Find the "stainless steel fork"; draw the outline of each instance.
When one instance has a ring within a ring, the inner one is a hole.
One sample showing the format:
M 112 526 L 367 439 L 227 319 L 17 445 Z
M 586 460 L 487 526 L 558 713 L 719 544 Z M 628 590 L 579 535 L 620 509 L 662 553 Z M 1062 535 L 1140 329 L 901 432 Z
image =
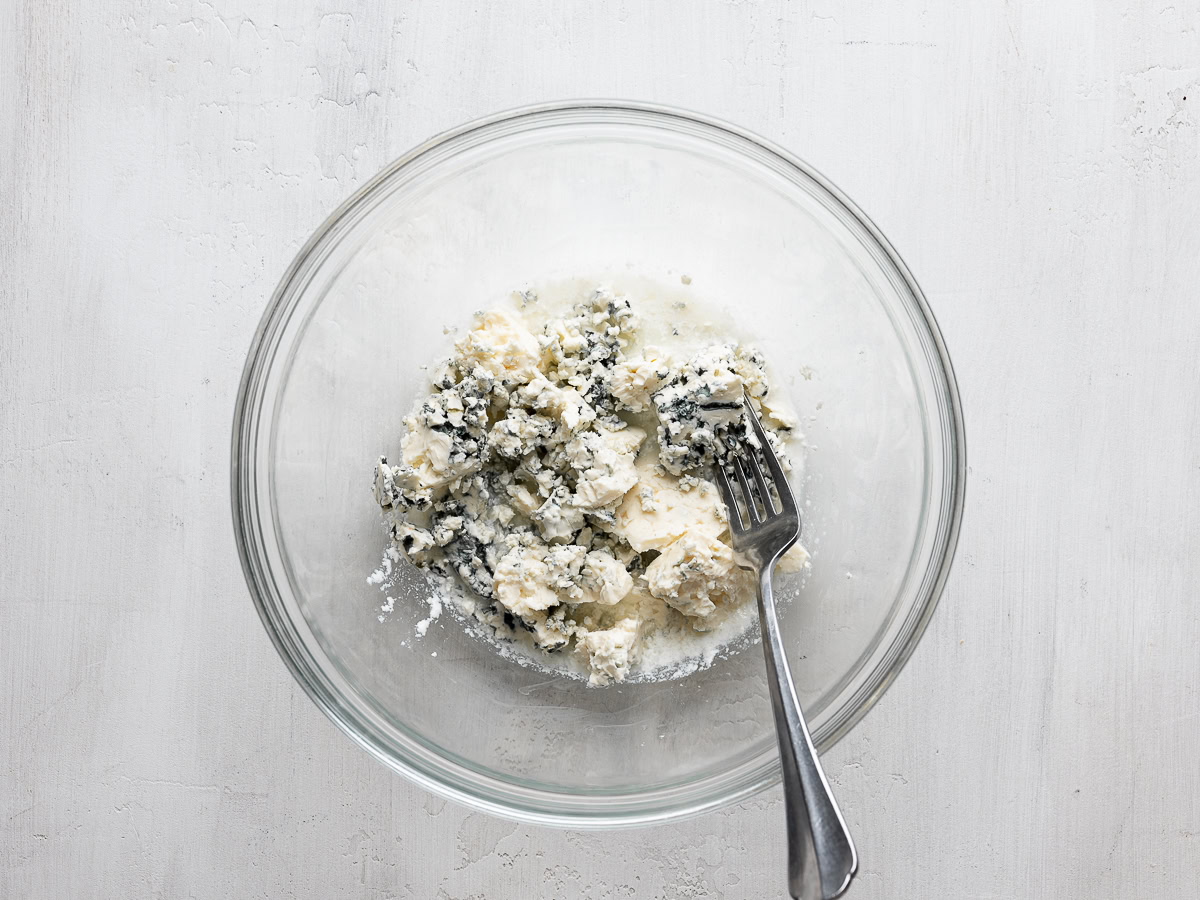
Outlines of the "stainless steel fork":
M 747 398 L 745 408 L 759 447 L 743 441 L 724 464 L 715 466 L 716 477 L 727 506 L 733 545 L 748 568 L 757 571 L 760 621 L 780 754 L 787 820 L 789 893 L 796 900 L 831 900 L 846 891 L 857 869 L 857 853 L 822 769 L 797 698 L 778 625 L 771 580 L 776 561 L 800 538 L 801 517 L 781 464 L 772 449 L 762 425 Z M 769 482 L 759 456 L 769 472 Z

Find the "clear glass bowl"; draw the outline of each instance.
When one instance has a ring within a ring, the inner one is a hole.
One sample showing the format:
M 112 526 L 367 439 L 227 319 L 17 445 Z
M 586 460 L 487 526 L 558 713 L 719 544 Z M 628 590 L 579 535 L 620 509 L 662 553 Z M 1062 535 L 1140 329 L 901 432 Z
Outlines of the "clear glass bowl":
M 232 483 L 235 528 L 246 579 L 271 639 L 306 692 L 348 735 L 384 762 L 425 787 L 474 807 L 521 820 L 574 827 L 612 827 L 677 819 L 741 800 L 778 781 L 775 738 L 760 650 L 752 646 L 684 679 L 595 689 L 506 661 L 444 614 L 421 640 L 412 640 L 428 591 L 416 570 L 404 571 L 392 617 L 378 621 L 381 593 L 365 579 L 378 564 L 385 538 L 369 484 L 376 455 L 397 451 L 402 417 L 426 382 L 422 367 L 450 345 L 442 330 L 523 287 L 559 277 L 646 278 L 677 287 L 686 273 L 696 294 L 732 309 L 762 346 L 803 420 L 809 446 L 804 461 L 805 542 L 814 553 L 811 574 L 785 583 L 783 623 L 797 686 L 818 745 L 827 749 L 877 701 L 915 647 L 935 607 L 950 565 L 961 516 L 965 471 L 962 417 L 951 366 L 933 317 L 909 271 L 876 228 L 820 174 L 779 148 L 730 125 L 673 110 L 632 104 L 589 103 L 521 109 L 472 124 L 419 146 L 364 186 L 320 227 L 286 272 L 258 329 L 246 365 L 234 419 Z

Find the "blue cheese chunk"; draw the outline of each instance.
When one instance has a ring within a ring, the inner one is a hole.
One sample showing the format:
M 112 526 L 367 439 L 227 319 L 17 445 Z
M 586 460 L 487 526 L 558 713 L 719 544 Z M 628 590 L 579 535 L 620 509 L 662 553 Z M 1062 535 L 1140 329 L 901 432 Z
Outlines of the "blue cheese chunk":
M 421 487 L 417 474 L 407 465 L 390 466 L 387 457 L 380 457 L 376 466 L 373 484 L 376 502 L 383 508 L 400 511 L 425 510 L 432 504 L 433 497 L 430 489 Z
M 687 533 L 703 533 L 715 537 L 722 535 L 727 529 L 725 507 L 715 486 L 709 482 L 699 480 L 685 491 L 680 478 L 658 470 L 657 466 L 647 462 L 639 465 L 637 488 L 629 492 L 616 510 L 614 532 L 622 538 L 637 552 L 661 551 Z
M 536 374 L 540 355 L 538 341 L 517 317 L 508 311 L 497 309 L 480 314 L 473 328 L 457 342 L 455 362 L 461 369 L 472 371 L 477 368 L 504 384 L 525 383 Z
M 411 472 L 406 472 L 416 489 L 431 489 L 481 469 L 486 458 L 489 408 L 492 400 L 495 383 L 491 376 L 481 372 L 461 378 L 457 383 L 441 387 L 420 403 L 404 421 L 406 432 L 401 441 L 403 462 Z
M 511 402 L 523 408 L 537 411 L 561 425 L 568 435 L 588 426 L 598 418 L 596 412 L 576 388 L 557 386 L 539 372 L 526 384 L 520 386 L 511 395 Z
M 701 532 L 686 534 L 675 541 L 646 568 L 645 578 L 649 593 L 689 617 L 706 617 L 714 611 L 718 602 L 724 599 L 730 585 L 734 567 L 731 547 L 713 535 Z
M 639 428 L 628 427 L 618 431 L 587 431 L 573 438 L 566 446 L 566 454 L 577 479 L 574 502 L 581 509 L 596 511 L 620 501 L 638 480 L 635 462 L 637 451 L 645 438 L 645 432 Z
M 616 559 L 610 551 L 601 549 L 586 554 L 577 583 L 581 590 L 580 602 L 589 602 L 604 606 L 612 606 L 623 600 L 633 588 L 633 579 L 623 563 Z
M 718 431 L 742 418 L 745 392 L 743 380 L 735 369 L 733 350 L 728 347 L 711 347 L 693 356 L 668 383 L 653 394 L 653 403 L 659 422 L 660 463 L 670 472 L 677 475 L 711 465 L 718 454 Z
M 568 540 L 584 528 L 584 510 L 575 503 L 570 489 L 562 484 L 553 490 L 551 494 L 530 516 L 539 526 L 540 533 L 547 541 Z
M 551 382 L 575 389 L 598 415 L 615 413 L 619 404 L 612 390 L 612 373 L 623 357 L 623 351 L 636 331 L 637 321 L 628 300 L 602 288 L 594 292 L 589 302 L 578 305 L 571 316 L 547 323 L 541 341 L 544 371 Z
M 636 658 L 640 634 L 638 619 L 632 618 L 622 618 L 611 627 L 587 632 L 578 637 L 578 647 L 585 656 L 590 670 L 589 684 L 601 685 L 624 680 Z
M 625 360 L 615 366 L 611 378 L 611 390 L 623 409 L 633 412 L 644 412 L 651 408 L 653 394 L 666 382 L 671 379 L 674 373 L 669 355 L 659 348 L 647 347 L 640 356 Z
M 494 594 L 497 600 L 513 613 L 522 616 L 547 610 L 560 602 L 557 594 L 549 582 L 549 569 L 544 558 L 525 551 L 512 551 L 502 559 L 494 575 Z
M 731 450 L 744 442 L 757 447 L 758 439 L 746 417 L 744 407 L 747 397 L 768 422 L 767 437 L 786 471 L 791 468 L 783 442 L 776 433 L 775 428 L 789 429 L 794 420 L 783 404 L 766 399 L 769 391 L 760 353 L 735 346 L 713 346 L 701 351 L 691 358 L 670 381 L 652 395 L 659 424 L 657 432 L 660 449 L 660 464 L 673 474 L 694 473 L 726 459 Z
M 505 416 L 492 426 L 489 437 L 489 445 L 494 452 L 509 459 L 520 459 L 526 454 L 531 446 L 544 445 L 556 431 L 556 423 L 545 415 L 533 414 L 519 407 L 513 407 L 508 410 Z

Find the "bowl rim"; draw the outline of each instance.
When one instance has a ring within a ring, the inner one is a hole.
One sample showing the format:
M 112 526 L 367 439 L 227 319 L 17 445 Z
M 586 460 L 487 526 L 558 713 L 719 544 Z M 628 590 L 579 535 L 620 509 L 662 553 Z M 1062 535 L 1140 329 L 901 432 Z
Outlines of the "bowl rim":
M 873 221 L 844 193 L 815 168 L 781 146 L 746 129 L 710 115 L 657 103 L 611 99 L 582 99 L 538 103 L 503 110 L 443 131 L 403 154 L 363 184 L 323 220 L 293 258 L 274 289 L 250 343 L 235 402 L 231 454 L 231 502 L 235 541 L 249 592 L 273 646 L 305 693 L 343 732 L 380 761 L 431 792 L 494 815 L 529 823 L 578 829 L 631 827 L 684 819 L 745 800 L 779 783 L 779 764 L 775 760 L 754 778 L 735 781 L 724 794 L 690 799 L 673 805 L 632 811 L 592 807 L 585 810 L 554 802 L 535 808 L 507 803 L 450 783 L 410 759 L 401 759 L 357 728 L 336 692 L 314 682 L 326 680 L 310 662 L 311 654 L 295 636 L 293 623 L 270 597 L 268 567 L 255 536 L 254 453 L 257 443 L 256 390 L 270 373 L 274 354 L 262 354 L 290 316 L 286 303 L 296 279 L 311 263 L 314 254 L 329 242 L 336 227 L 372 197 L 378 187 L 415 162 L 448 143 L 495 126 L 560 114 L 625 113 L 661 119 L 659 124 L 698 125 L 751 144 L 807 177 L 829 196 L 875 244 L 901 280 L 934 351 L 935 375 L 947 403 L 950 494 L 934 553 L 941 559 L 931 578 L 927 574 L 925 596 L 902 631 L 903 639 L 892 645 L 856 694 L 861 698 L 817 740 L 819 752 L 827 751 L 870 711 L 899 675 L 922 637 L 940 601 L 955 556 L 965 502 L 967 468 L 965 426 L 956 376 L 936 318 L 908 266 Z

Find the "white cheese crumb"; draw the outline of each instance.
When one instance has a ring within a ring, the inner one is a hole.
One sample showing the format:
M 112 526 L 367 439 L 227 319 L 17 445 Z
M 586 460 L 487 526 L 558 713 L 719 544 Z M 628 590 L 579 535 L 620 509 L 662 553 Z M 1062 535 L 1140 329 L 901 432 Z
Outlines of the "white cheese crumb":
M 430 600 L 430 606 L 429 615 L 424 619 L 417 623 L 416 628 L 418 635 L 423 637 L 426 634 L 431 623 L 440 617 L 442 610 L 442 606 L 441 599 L 435 594 Z

